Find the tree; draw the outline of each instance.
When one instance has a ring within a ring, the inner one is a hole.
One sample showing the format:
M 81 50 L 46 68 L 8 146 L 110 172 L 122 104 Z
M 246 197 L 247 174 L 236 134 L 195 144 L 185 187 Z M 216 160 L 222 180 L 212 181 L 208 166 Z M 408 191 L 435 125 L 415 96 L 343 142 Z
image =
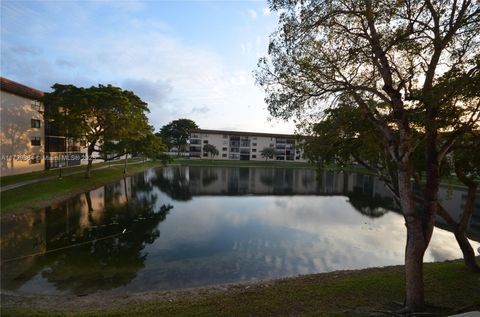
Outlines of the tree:
M 125 154 L 125 166 L 124 173 L 126 173 L 126 161 L 128 154 L 132 154 L 134 156 L 143 156 L 144 160 L 147 158 L 156 160 L 160 160 L 165 164 L 171 160 L 169 156 L 162 154 L 167 151 L 167 146 L 163 143 L 161 138 L 153 133 L 154 128 L 150 126 L 147 128 L 138 130 L 139 134 L 142 130 L 141 136 L 138 135 L 133 138 L 125 138 L 119 141 L 104 142 L 102 145 L 102 150 L 105 160 L 111 159 Z
M 404 312 L 424 310 L 423 256 L 430 241 L 438 208 L 438 193 L 440 178 L 440 167 L 449 151 L 462 135 L 478 126 L 480 99 L 478 87 L 480 10 L 479 4 L 469 1 L 415 2 L 411 1 L 363 0 L 353 2 L 340 0 L 298 1 L 271 0 L 271 9 L 281 11 L 278 30 L 272 34 L 269 49 L 269 58 L 261 58 L 256 75 L 258 83 L 266 89 L 268 109 L 274 117 L 283 118 L 297 117 L 300 129 L 309 130 L 314 123 L 323 120 L 322 113 L 325 108 L 347 107 L 335 114 L 342 122 L 329 121 L 329 127 L 347 135 L 353 141 L 363 142 L 364 138 L 356 139 L 357 132 L 366 132 L 358 123 L 368 124 L 375 136 L 384 160 L 374 167 L 398 196 L 407 229 L 407 241 L 405 253 L 406 295 Z M 416 211 L 411 183 L 414 172 L 413 151 L 423 142 L 423 162 L 426 169 L 424 192 L 425 205 L 421 213 Z M 440 133 L 453 131 L 448 138 L 439 138 Z M 345 142 L 345 154 L 353 147 Z M 353 122 L 348 119 L 353 115 L 361 121 Z M 329 133 L 326 125 L 318 127 Z
M 218 150 L 214 145 L 210 144 L 205 144 L 203 147 L 203 151 L 207 153 L 212 159 L 216 156 L 219 155 L 219 151 Z
M 268 147 L 264 147 L 260 152 L 261 156 L 266 160 L 271 159 L 273 159 L 275 155 L 275 151 L 274 148 Z
M 113 142 L 118 142 L 118 146 L 123 146 L 128 142 L 138 142 L 151 133 L 145 113 L 149 111 L 146 103 L 133 93 L 111 85 L 85 88 L 68 85 L 56 84 L 52 86 L 53 92 L 45 94 L 44 99 L 46 106 L 44 116 L 47 121 L 53 121 L 65 136 L 85 140 L 87 145 L 88 164 L 86 170 L 85 177 L 89 178 L 93 160 L 92 153 L 97 152 L 102 152 L 102 144 L 109 148 Z
M 326 116 L 324 120 L 311 126 L 309 133 L 310 137 L 306 139 L 304 145 L 306 154 L 310 161 L 314 161 L 321 170 L 330 164 L 347 165 L 354 161 L 360 164 L 382 179 L 394 194 L 399 206 L 398 189 L 394 181 L 396 175 L 388 176 L 384 175 L 394 169 L 386 167 L 393 163 L 377 141 L 381 137 L 371 124 L 361 121 L 361 113 L 358 108 L 350 107 L 341 104 L 338 108 L 325 110 Z M 451 177 L 452 171 L 456 174 L 459 181 L 463 183 L 468 189 L 465 205 L 459 221 L 454 220 L 442 204 L 438 201 L 438 213 L 450 226 L 462 251 L 466 267 L 473 271 L 480 271 L 478 264 L 476 263 L 474 251 L 466 235 L 467 224 L 473 212 L 473 207 L 477 185 L 477 181 L 480 177 L 480 139 L 476 130 L 464 135 L 460 141 L 450 149 L 448 158 L 442 166 L 441 175 L 445 177 Z M 422 179 L 422 173 L 426 170 L 423 158 L 424 146 L 420 143 L 412 154 L 413 168 L 413 175 L 417 187 L 424 191 L 424 185 Z M 423 136 L 419 134 L 415 139 L 422 140 Z M 441 136 L 445 138 L 451 137 L 448 133 Z M 347 125 L 345 120 L 352 123 Z
M 192 120 L 188 119 L 179 119 L 173 121 L 166 125 L 162 127 L 159 134 L 167 145 L 170 151 L 173 147 L 177 147 L 177 154 L 179 155 L 182 150 L 185 151 L 190 135 L 192 129 L 197 129 L 198 127 L 196 123 Z

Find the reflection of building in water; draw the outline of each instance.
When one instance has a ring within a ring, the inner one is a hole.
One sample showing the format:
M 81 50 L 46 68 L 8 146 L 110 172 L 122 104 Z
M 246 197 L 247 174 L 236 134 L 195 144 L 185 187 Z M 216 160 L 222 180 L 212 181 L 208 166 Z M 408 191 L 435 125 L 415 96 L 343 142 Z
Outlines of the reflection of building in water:
M 302 151 L 299 146 L 299 142 L 296 135 L 277 134 L 215 130 L 206 130 L 196 129 L 191 131 L 190 140 L 189 154 L 191 158 L 209 158 L 209 154 L 202 149 L 204 145 L 209 144 L 216 147 L 220 154 L 213 159 L 226 160 L 264 160 L 260 152 L 265 148 L 270 148 L 274 150 L 275 154 L 273 160 L 306 162 Z
M 263 168 L 202 167 L 169 167 L 158 171 L 157 179 L 163 184 L 159 188 L 174 199 L 187 200 L 193 196 L 210 195 L 305 195 L 313 194 L 322 195 L 338 195 L 347 196 L 349 201 L 354 208 L 363 214 L 373 217 L 381 216 L 389 210 L 399 211 L 399 207 L 395 202 L 394 197 L 385 185 L 375 176 L 357 173 L 340 173 L 332 171 L 324 171 L 318 175 L 314 169 Z M 459 219 L 464 207 L 466 198 L 466 191 L 458 188 L 441 187 L 439 195 L 443 204 L 452 214 L 455 219 Z M 469 231 L 480 233 L 480 199 L 477 194 L 474 213 L 470 222 Z M 445 222 L 439 216 L 437 220 L 440 224 Z M 417 192 L 418 199 L 421 199 L 421 193 Z
M 256 195 L 275 194 L 319 194 L 344 195 L 355 191 L 374 196 L 393 197 L 382 183 L 372 176 L 354 173 L 350 174 L 327 171 L 319 174 L 313 169 L 269 168 L 245 168 L 211 167 L 172 167 L 161 170 L 164 178 L 173 179 L 174 174 L 181 177 L 189 184 L 189 189 L 193 195 L 235 195 L 252 194 Z
M 172 206 L 161 205 L 157 203 L 157 197 L 153 193 L 151 181 L 140 174 L 73 198 L 52 207 L 2 219 L 2 232 L 1 246 L 2 258 L 1 275 L 2 289 L 18 290 L 29 281 L 36 283 L 41 279 L 51 287 L 59 291 L 67 291 L 77 295 L 90 293 L 100 290 L 107 290 L 128 284 L 144 266 L 144 262 L 147 256 L 143 251 L 146 245 L 153 243 L 160 235 L 158 224 L 164 220 Z
M 449 212 L 453 219 L 459 222 L 462 216 L 465 207 L 467 196 L 466 190 L 450 187 L 452 186 L 444 186 L 440 188 L 438 197 L 443 207 Z M 474 209 L 469 224 L 469 229 L 473 232 L 480 236 L 480 195 L 478 192 L 475 197 L 474 205 Z M 446 223 L 443 219 L 437 216 L 437 220 L 441 223 Z

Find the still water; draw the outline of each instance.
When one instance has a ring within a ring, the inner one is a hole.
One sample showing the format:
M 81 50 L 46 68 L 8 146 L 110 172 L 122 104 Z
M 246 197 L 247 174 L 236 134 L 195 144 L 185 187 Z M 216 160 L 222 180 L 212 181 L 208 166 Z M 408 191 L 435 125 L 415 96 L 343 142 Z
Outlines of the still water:
M 402 264 L 406 233 L 403 220 L 388 192 L 377 179 L 367 175 L 326 172 L 317 176 L 316 171 L 305 169 L 175 167 L 144 171 L 145 172 L 105 186 L 44 209 L 4 219 L 1 224 L 1 289 L 40 294 L 88 294 L 98 292 L 130 292 L 192 287 L 224 283 L 261 280 L 336 270 Z M 462 257 L 452 233 L 436 228 L 424 261 L 438 261 Z M 441 192 L 444 205 L 455 213 L 459 211 L 465 201 L 465 192 L 444 187 Z M 470 225 L 471 231 L 479 233 L 480 217 L 477 198 L 476 211 Z M 472 241 L 475 251 L 480 243 Z

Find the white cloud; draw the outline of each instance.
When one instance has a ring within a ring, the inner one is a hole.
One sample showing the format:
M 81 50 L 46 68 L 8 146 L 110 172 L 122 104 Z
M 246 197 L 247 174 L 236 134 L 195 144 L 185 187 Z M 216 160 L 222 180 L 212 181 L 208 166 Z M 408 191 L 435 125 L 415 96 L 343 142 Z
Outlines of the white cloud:
M 248 10 L 248 15 L 253 19 L 255 20 L 257 17 L 257 12 L 255 10 L 251 9 Z
M 33 42 L 27 46 L 13 45 L 2 41 L 2 75 L 34 87 L 48 91 L 54 83 L 69 83 L 80 86 L 87 86 L 110 83 L 135 92 L 148 103 L 151 110 L 149 117 L 151 122 L 157 129 L 168 122 L 181 117 L 189 117 L 197 122 L 201 128 L 219 129 L 227 126 L 234 130 L 246 130 L 264 132 L 293 133 L 293 124 L 277 123 L 268 122 L 268 113 L 265 109 L 264 92 L 255 85 L 251 73 L 253 65 L 231 63 L 210 48 L 186 44 L 181 38 L 170 36 L 172 27 L 161 21 L 153 21 L 134 19 L 126 20 L 114 30 L 99 30 L 94 27 L 79 36 L 68 36 L 69 33 L 57 33 L 49 38 L 50 31 L 38 35 L 49 40 Z M 251 43 L 245 42 L 240 47 L 244 55 L 252 55 L 256 53 L 259 43 L 254 36 Z M 83 24 L 89 18 L 79 7 L 75 15 L 80 17 L 78 23 L 72 20 L 73 29 L 68 32 L 77 32 L 77 24 L 87 29 L 90 24 Z M 92 31 L 95 33 L 94 45 L 90 45 Z M 252 18 L 258 14 L 253 9 L 249 13 Z
M 269 16 L 271 13 L 270 9 L 267 7 L 266 7 L 262 9 L 262 12 L 264 16 Z

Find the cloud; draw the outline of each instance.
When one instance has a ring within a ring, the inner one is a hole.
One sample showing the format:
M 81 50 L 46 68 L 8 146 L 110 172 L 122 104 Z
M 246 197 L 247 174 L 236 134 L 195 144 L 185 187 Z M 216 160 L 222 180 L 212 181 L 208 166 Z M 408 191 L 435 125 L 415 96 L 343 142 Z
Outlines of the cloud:
M 204 115 L 211 111 L 211 109 L 210 108 L 206 106 L 201 106 L 203 107 L 194 107 L 191 112 L 192 116 L 193 115 L 197 114 Z
M 167 101 L 171 95 L 173 89 L 170 82 L 162 80 L 149 80 L 141 79 L 129 78 L 124 80 L 121 85 L 123 89 L 131 90 L 143 100 L 149 102 L 156 102 L 161 104 Z
M 40 55 L 41 51 L 39 48 L 37 48 L 30 46 L 18 45 L 20 46 L 14 46 L 8 49 L 13 53 L 15 54 L 28 55 Z
M 269 16 L 271 13 L 270 9 L 267 7 L 266 7 L 262 9 L 262 12 L 264 16 Z
M 46 25 L 45 33 L 41 30 L 35 31 L 38 36 L 21 49 L 25 54 L 18 54 L 8 47 L 21 47 L 15 44 L 16 38 L 2 38 L 1 63 L 3 76 L 46 91 L 55 83 L 67 83 L 85 87 L 101 84 L 111 84 L 133 91 L 149 104 L 150 110 L 149 119 L 156 129 L 173 120 L 183 117 L 189 117 L 203 128 L 218 129 L 222 126 L 228 126 L 236 130 L 246 130 L 264 132 L 292 133 L 294 125 L 281 123 L 272 130 L 272 124 L 267 121 L 268 113 L 265 109 L 264 92 L 255 85 L 250 69 L 255 65 L 235 63 L 222 56 L 209 46 L 193 44 L 171 30 L 175 26 L 170 26 L 160 20 L 153 22 L 136 17 L 125 19 L 114 28 L 100 28 L 89 14 L 89 10 L 75 5 L 75 20 L 70 23 L 60 33 L 55 21 Z M 246 55 L 255 54 L 259 44 L 254 36 L 252 42 L 239 45 Z M 19 31 L 26 39 L 31 30 Z M 101 3 L 94 2 L 90 6 L 101 6 Z M 256 16 L 256 12 L 251 10 L 250 17 Z M 119 17 L 113 16 L 108 18 L 115 21 Z M 38 19 L 32 15 L 32 24 Z M 50 6 L 49 10 L 59 9 Z
M 62 58 L 57 58 L 55 62 L 55 64 L 59 66 L 70 67 L 72 68 L 76 66 L 72 63 Z
M 257 12 L 255 10 L 251 9 L 250 9 L 246 12 L 248 12 L 248 14 L 250 17 L 251 18 L 255 20 L 257 17 Z

